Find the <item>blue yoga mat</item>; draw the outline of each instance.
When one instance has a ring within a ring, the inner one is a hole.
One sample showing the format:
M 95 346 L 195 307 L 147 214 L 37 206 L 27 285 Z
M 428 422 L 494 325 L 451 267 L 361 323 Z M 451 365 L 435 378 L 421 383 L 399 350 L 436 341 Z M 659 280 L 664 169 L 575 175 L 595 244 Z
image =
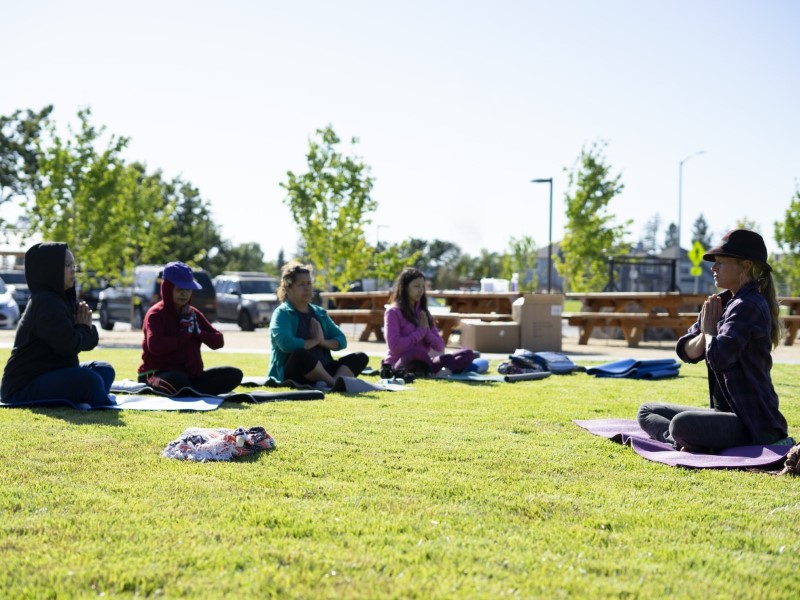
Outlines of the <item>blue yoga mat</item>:
M 616 361 L 595 367 L 588 368 L 586 373 L 597 377 L 614 378 L 659 379 L 678 376 L 681 363 L 674 359 L 652 359 L 638 360 L 630 358 Z

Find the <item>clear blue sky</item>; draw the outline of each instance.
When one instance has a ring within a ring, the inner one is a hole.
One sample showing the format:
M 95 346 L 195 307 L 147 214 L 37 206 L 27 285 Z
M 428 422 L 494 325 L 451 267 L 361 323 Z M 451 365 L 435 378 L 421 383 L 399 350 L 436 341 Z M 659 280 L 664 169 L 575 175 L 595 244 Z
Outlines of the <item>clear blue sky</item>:
M 418 1 L 396 2 L 311 0 L 306 2 L 169 0 L 122 3 L 95 0 L 2 2 L 3 32 L 0 42 L 0 114 L 54 103 L 59 124 L 74 123 L 78 107 L 91 106 L 95 123 L 133 139 L 126 156 L 192 182 L 211 203 L 224 237 L 238 243 L 258 241 L 271 261 L 282 247 L 290 258 L 298 237 L 279 187 L 287 170 L 303 171 L 308 139 L 316 129 L 331 123 L 341 138 L 360 137 L 356 151 L 372 168 L 379 207 L 368 230 L 371 240 L 398 242 L 411 237 L 452 241 L 469 253 L 505 250 L 509 237 L 532 236 L 539 246 L 548 241 L 548 187 L 528 180 L 539 177 L 554 177 L 553 239 L 562 237 L 567 173 L 585 144 L 606 139 L 608 161 L 626 187 L 609 207 L 619 220 L 633 219 L 631 241 L 638 240 L 648 219 L 660 214 L 663 231 L 678 218 L 679 161 L 699 150 L 706 152 L 684 164 L 682 240 L 688 246 L 691 225 L 702 212 L 717 238 L 740 218 L 755 220 L 773 250 L 773 222 L 784 217 L 800 177 L 800 2 L 789 0 L 646 0 Z

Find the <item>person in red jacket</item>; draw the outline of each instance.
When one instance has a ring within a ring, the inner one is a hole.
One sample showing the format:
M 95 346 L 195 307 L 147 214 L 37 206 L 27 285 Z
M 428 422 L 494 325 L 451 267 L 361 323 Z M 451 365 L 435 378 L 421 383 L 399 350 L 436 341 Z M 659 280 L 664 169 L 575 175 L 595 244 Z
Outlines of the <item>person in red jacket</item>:
M 204 369 L 201 353 L 201 345 L 205 344 L 212 349 L 218 349 L 224 346 L 223 334 L 213 327 L 203 314 L 191 305 L 192 291 L 202 288 L 194 279 L 191 269 L 183 262 L 169 262 L 164 268 L 161 286 L 161 300 L 152 306 L 145 315 L 143 324 L 142 363 L 138 370 L 138 380 L 163 393 L 174 396 L 183 388 L 189 387 L 201 393 L 215 395 L 230 392 L 240 384 L 243 376 L 242 370 L 234 367 L 217 367 Z

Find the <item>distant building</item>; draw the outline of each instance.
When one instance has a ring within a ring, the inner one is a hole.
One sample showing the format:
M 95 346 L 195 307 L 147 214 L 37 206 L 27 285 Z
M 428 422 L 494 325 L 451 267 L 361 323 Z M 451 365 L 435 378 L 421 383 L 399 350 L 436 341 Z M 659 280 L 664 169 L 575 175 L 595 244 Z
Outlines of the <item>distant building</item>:
M 537 250 L 536 267 L 536 292 L 547 292 L 548 284 L 547 274 L 548 262 L 548 253 L 550 246 L 547 245 Z M 551 261 L 551 291 L 554 293 L 563 293 L 564 289 L 564 281 L 556 269 L 556 264 L 563 256 L 561 249 L 560 242 L 553 241 L 552 246 L 553 257 Z M 533 275 L 530 271 L 524 274 L 520 273 L 521 281 L 525 283 L 530 283 Z
M 700 264 L 701 270 L 701 275 L 697 277 L 691 275 L 691 268 L 693 267 L 687 250 L 680 248 L 677 276 L 677 284 L 680 291 L 684 293 L 714 293 L 717 289 L 710 268 L 712 263 L 704 261 Z M 678 250 L 677 246 L 671 246 L 658 255 L 663 258 L 670 258 L 675 259 L 678 255 Z

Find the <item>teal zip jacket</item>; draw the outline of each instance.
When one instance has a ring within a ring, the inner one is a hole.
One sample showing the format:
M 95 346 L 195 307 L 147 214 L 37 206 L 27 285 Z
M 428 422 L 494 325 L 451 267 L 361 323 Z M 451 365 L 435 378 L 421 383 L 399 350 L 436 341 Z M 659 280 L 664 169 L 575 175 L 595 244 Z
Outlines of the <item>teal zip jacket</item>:
M 268 378 L 279 383 L 284 381 L 284 367 L 290 353 L 304 348 L 305 339 L 296 336 L 299 323 L 299 315 L 289 301 L 284 301 L 273 313 L 270 324 L 271 355 Z M 321 324 L 325 339 L 333 339 L 339 341 L 339 350 L 346 348 L 347 344 L 346 338 L 341 330 L 332 320 L 324 308 L 310 303 L 309 308 L 315 317 Z M 330 350 L 323 349 L 328 361 L 333 360 Z

